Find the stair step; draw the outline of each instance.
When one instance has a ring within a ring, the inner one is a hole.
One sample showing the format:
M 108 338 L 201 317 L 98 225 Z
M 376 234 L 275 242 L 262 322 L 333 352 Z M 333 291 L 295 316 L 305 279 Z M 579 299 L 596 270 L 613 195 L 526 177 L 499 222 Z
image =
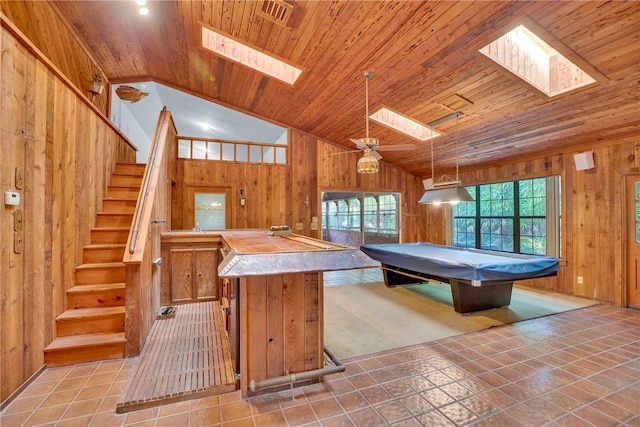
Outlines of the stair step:
M 88 334 L 97 333 L 109 333 L 124 332 L 125 306 L 119 306 L 117 307 L 83 308 L 66 310 L 56 318 L 57 332 L 57 337 L 63 337 Z
M 88 245 L 83 248 L 83 263 L 88 263 L 121 262 L 124 255 L 126 244 L 124 243 L 114 243 L 110 244 L 94 244 Z
M 124 358 L 126 340 L 124 332 L 112 333 L 88 334 L 56 338 L 50 345 L 45 348 L 45 362 L 48 367 L 55 366 L 60 366 L 109 359 Z
M 142 185 L 143 175 L 121 174 L 113 174 L 111 178 L 110 184 L 116 186 L 137 186 L 138 188 Z
M 116 198 L 133 199 L 137 200 L 139 194 L 140 188 L 139 186 L 115 186 L 109 185 L 107 191 L 107 198 Z
M 75 281 L 76 285 L 125 282 L 125 264 L 122 262 L 111 262 L 107 263 L 98 263 L 82 264 L 76 267 L 75 276 Z
M 90 240 L 92 244 L 98 244 L 119 243 L 126 244 L 130 231 L 130 227 L 106 227 L 104 228 L 92 228 Z
M 103 212 L 115 212 L 130 213 L 134 213 L 137 203 L 137 199 L 108 198 L 104 198 L 103 201 Z
M 66 291 L 67 297 L 67 307 L 70 309 L 97 308 L 122 306 L 125 301 L 126 292 L 125 287 L 125 283 L 108 283 L 106 284 L 78 285 L 71 288 Z
M 97 215 L 96 227 L 100 228 L 119 227 L 130 227 L 133 219 L 133 213 L 104 212 L 98 212 Z
M 117 174 L 141 175 L 143 175 L 146 169 L 146 164 L 140 163 L 117 163 L 114 173 Z

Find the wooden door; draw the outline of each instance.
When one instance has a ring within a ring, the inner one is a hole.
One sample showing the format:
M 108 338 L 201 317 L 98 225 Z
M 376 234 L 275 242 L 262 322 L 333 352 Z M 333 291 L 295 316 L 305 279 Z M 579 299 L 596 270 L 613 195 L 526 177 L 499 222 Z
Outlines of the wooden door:
M 218 283 L 217 268 L 218 264 L 217 255 L 217 249 L 196 249 L 194 252 L 194 269 L 195 281 L 194 300 L 207 299 L 217 299 L 217 291 Z
M 636 175 L 631 175 L 626 177 L 627 223 L 627 274 L 626 307 L 640 308 L 640 204 L 640 176 Z
M 193 292 L 193 250 L 189 249 L 174 249 L 170 251 L 171 279 L 171 298 L 173 302 L 184 302 L 192 300 Z

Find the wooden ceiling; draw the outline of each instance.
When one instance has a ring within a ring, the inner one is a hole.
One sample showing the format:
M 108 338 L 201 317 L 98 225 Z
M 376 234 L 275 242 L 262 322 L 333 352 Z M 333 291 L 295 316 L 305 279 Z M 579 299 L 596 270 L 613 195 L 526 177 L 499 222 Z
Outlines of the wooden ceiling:
M 370 112 L 384 106 L 427 124 L 453 112 L 450 98 L 460 96 L 467 100 L 456 131 L 455 119 L 435 127 L 446 135 L 434 140 L 436 175 L 455 169 L 457 139 L 461 169 L 544 153 L 585 149 L 604 141 L 637 139 L 640 135 L 640 1 L 495 1 L 286 1 L 293 6 L 285 27 L 261 16 L 262 1 L 149 1 L 150 15 L 138 16 L 135 0 L 125 1 L 59 1 L 56 6 L 81 36 L 111 82 L 153 80 L 298 129 L 353 150 L 350 138 L 365 137 L 365 70 L 375 73 L 370 83 Z M 525 20 L 549 34 L 554 47 L 597 74 L 597 83 L 550 99 L 514 77 L 477 51 Z M 201 49 L 201 25 L 212 28 L 304 69 L 302 75 L 292 87 Z M 370 121 L 370 135 L 379 138 L 381 146 L 417 143 L 414 150 L 383 152 L 383 160 L 424 178 L 431 176 L 430 142 L 422 143 Z

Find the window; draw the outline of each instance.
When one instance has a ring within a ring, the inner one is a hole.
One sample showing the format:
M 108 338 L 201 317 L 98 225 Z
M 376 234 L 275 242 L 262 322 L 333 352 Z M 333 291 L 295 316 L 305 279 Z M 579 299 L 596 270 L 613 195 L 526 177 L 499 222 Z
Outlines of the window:
M 287 148 L 282 146 L 277 146 L 273 144 L 254 142 L 244 143 L 246 142 L 213 140 L 204 138 L 200 139 L 196 139 L 187 137 L 180 137 L 178 141 L 178 158 L 204 160 L 245 163 L 255 163 L 283 165 L 287 163 Z
M 201 230 L 218 230 L 225 229 L 226 219 L 225 220 L 226 203 L 225 199 L 226 197 L 226 193 L 195 193 L 195 220 L 196 229 Z
M 399 193 L 376 193 L 342 192 L 323 192 L 322 215 L 322 221 L 323 239 L 329 241 L 356 246 L 363 243 L 393 243 L 399 241 Z
M 559 246 L 559 177 L 547 177 L 508 182 L 495 183 L 466 187 L 475 200 L 455 205 L 453 213 L 453 246 L 472 247 L 481 249 L 528 254 L 559 256 Z

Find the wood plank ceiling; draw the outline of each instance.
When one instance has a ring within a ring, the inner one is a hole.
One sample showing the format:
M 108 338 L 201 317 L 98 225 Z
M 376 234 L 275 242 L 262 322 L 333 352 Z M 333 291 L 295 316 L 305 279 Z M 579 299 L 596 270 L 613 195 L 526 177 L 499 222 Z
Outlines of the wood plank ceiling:
M 459 120 L 459 133 L 454 120 L 435 127 L 446 135 L 434 140 L 436 175 L 454 169 L 458 138 L 460 169 L 531 155 L 581 149 L 605 140 L 632 140 L 640 135 L 640 1 L 598 2 L 492 1 L 288 1 L 293 7 L 286 27 L 260 16 L 261 1 L 150 1 L 150 15 L 138 16 L 135 0 L 125 1 L 59 1 L 56 6 L 81 36 L 111 82 L 153 80 L 301 130 L 352 149 L 351 139 L 365 136 L 365 97 L 363 72 L 370 69 L 375 74 L 370 82 L 370 112 L 384 106 L 427 124 L 452 112 L 445 100 L 455 94 L 472 102 L 460 109 L 464 114 Z M 525 20 L 530 20 L 560 42 L 563 50 L 599 72 L 598 82 L 567 94 L 548 98 L 527 86 L 477 51 Z M 292 87 L 224 59 L 200 47 L 202 24 L 290 62 L 305 71 Z M 381 146 L 416 143 L 415 150 L 382 152 L 385 161 L 422 177 L 431 177 L 431 155 L 429 143 L 422 143 L 370 121 L 370 135 L 379 138 Z

